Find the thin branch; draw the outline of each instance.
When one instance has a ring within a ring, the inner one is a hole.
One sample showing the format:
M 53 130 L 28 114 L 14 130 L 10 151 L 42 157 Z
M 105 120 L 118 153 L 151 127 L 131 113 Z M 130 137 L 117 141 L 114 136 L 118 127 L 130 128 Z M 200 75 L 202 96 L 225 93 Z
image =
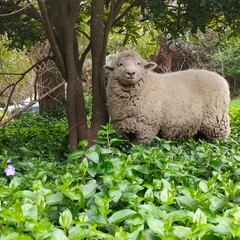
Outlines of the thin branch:
M 12 85 L 12 91 L 11 89 L 10 95 L 8 99 L 7 104 L 1 117 L 0 122 L 1 122 L 5 115 L 6 115 L 8 107 L 10 103 L 10 101 L 14 92 L 14 91 L 16 87 L 16 85 Z
M 38 10 L 34 7 L 34 3 L 29 0 L 26 1 L 28 4 L 24 7 L 19 6 L 20 2 L 21 1 L 16 2 L 9 0 L 7 4 L 8 7 L 14 9 L 12 10 L 16 10 L 12 13 L 10 13 L 10 15 L 14 15 L 12 14 L 18 15 L 22 14 L 22 11 L 28 16 L 38 21 L 42 21 L 42 20 L 41 16 Z M 8 14 L 3 14 L 1 15 L 9 16 L 9 12 Z
M 28 73 L 38 65 L 47 60 L 51 58 L 48 55 L 47 57 L 39 61 L 33 65 L 28 69 L 24 72 L 20 74 L 21 73 L 15 74 L 5 73 L 7 75 L 19 75 L 21 76 L 20 79 L 19 79 L 15 82 L 11 84 L 10 84 L 6 87 L 0 92 L 0 96 L 3 95 L 4 92 L 8 89 L 12 88 L 10 92 L 10 95 L 9 95 L 6 107 L 5 107 L 3 115 L 1 116 L 0 123 L 4 117 L 5 116 L 10 102 L 15 89 L 17 85 L 17 84 L 21 82 L 27 74 Z M 0 74 L 4 74 L 4 73 L 0 73 Z
M 25 111 L 29 108 L 34 104 L 46 97 L 53 92 L 64 85 L 66 83 L 64 82 L 61 83 L 52 89 L 48 92 L 42 95 L 42 96 L 37 99 L 32 101 L 28 104 L 14 113 L 5 120 L 2 121 L 2 117 L 0 121 L 0 126 L 5 124 L 9 122 L 21 113 Z
M 90 36 L 86 33 L 84 31 L 81 30 L 78 32 L 82 33 L 90 42 Z
M 31 2 L 26 5 L 27 6 L 22 7 L 19 9 L 10 13 L 2 14 L 0 14 L 0 17 L 5 17 L 13 15 L 23 11 L 29 7 L 29 6 L 34 4 L 34 2 Z
M 116 4 L 114 3 L 116 2 L 112 1 L 110 14 L 108 20 L 105 25 L 105 38 L 107 37 L 110 30 L 112 26 L 114 21 L 116 18 L 122 6 L 125 1 L 123 0 L 118 0 Z
M 88 45 L 81 55 L 81 57 L 79 61 L 79 66 L 81 74 L 80 73 L 82 79 L 82 71 L 83 65 L 87 55 L 89 52 L 91 48 L 91 43 L 88 44 Z
M 39 7 L 42 14 L 42 16 L 43 22 L 42 20 L 43 28 L 44 28 L 50 44 L 51 46 L 52 52 L 53 50 L 55 62 L 59 69 L 63 77 L 66 78 L 66 69 L 64 63 L 63 58 L 57 44 L 52 27 L 51 26 L 50 19 L 49 19 L 47 11 L 43 1 L 42 0 L 38 0 Z
M 125 11 L 115 19 L 112 25 L 114 25 L 118 22 L 125 16 L 126 16 L 126 14 L 132 10 L 132 8 L 136 6 L 140 3 L 139 0 L 135 0 L 126 10 L 125 8 Z
M 122 6 L 125 1 L 121 0 L 118 0 L 118 1 L 115 6 L 114 3 L 111 7 L 111 10 L 109 18 L 105 25 L 104 35 L 105 47 L 107 44 L 107 39 L 110 31 L 113 26 L 114 25 L 124 17 L 131 9 L 139 4 L 139 0 L 136 0 L 126 9 L 125 10 L 118 18 L 117 15 L 119 14 L 119 10 L 120 12 Z
M 24 72 L 22 73 L 5 73 L 1 72 L 0 75 L 18 75 L 22 77 L 14 83 L 13 83 L 9 85 L 0 92 L 0 96 L 9 88 L 14 85 L 16 85 L 20 82 L 22 81 L 26 74 L 27 74 L 38 65 L 42 63 L 43 62 L 47 61 L 48 60 L 52 58 L 49 56 L 48 56 L 43 59 L 37 62 Z

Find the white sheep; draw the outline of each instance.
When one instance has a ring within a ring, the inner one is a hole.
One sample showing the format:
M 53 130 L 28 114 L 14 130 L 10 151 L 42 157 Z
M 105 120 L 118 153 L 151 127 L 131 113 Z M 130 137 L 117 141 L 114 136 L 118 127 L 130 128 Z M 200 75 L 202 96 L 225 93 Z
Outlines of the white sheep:
M 128 137 L 131 141 L 141 144 L 150 144 L 156 135 L 157 136 L 173 139 L 182 139 L 200 137 L 210 140 L 222 139 L 228 136 L 230 132 L 228 112 L 228 105 L 230 100 L 229 87 L 225 79 L 216 73 L 205 70 L 196 70 L 192 69 L 188 70 L 163 74 L 158 74 L 150 71 L 156 67 L 155 63 L 145 61 L 139 54 L 134 51 L 122 51 L 116 58 L 110 66 L 105 66 L 106 70 L 110 71 L 107 88 L 107 104 L 111 120 L 114 126 L 119 133 Z

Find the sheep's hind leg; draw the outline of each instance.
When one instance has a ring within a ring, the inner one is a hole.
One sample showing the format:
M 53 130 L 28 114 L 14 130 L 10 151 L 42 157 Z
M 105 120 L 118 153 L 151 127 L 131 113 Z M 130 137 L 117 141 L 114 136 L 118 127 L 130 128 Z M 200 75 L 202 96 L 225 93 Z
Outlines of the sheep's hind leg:
M 216 116 L 215 120 L 214 118 L 214 123 L 213 121 L 205 122 L 204 126 L 201 128 L 201 132 L 206 138 L 207 139 L 214 142 L 214 141 L 226 138 L 230 133 L 229 118 L 227 114 L 220 116 Z

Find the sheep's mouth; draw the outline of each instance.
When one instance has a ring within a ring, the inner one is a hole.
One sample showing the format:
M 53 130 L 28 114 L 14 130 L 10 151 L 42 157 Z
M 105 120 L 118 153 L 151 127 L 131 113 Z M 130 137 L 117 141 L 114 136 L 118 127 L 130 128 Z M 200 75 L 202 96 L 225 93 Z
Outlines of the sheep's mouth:
M 140 80 L 136 78 L 127 78 L 123 80 L 122 78 L 121 83 L 124 85 L 134 85 Z

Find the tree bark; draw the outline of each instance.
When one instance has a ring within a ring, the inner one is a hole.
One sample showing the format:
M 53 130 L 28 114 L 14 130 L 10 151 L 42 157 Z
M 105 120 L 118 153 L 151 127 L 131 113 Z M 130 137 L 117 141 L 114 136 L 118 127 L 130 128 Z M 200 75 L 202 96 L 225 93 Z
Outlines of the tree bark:
M 44 114 L 50 114 L 55 116 L 59 115 L 59 111 L 62 112 L 62 111 L 65 107 L 65 89 L 64 84 L 62 87 L 58 89 L 39 101 L 39 111 L 41 115 Z M 38 79 L 38 93 L 39 97 L 40 97 L 54 88 L 65 81 L 54 64 L 53 69 L 51 70 L 46 70 Z M 55 71 L 52 70 L 54 69 Z
M 37 74 L 37 82 L 36 82 L 38 97 L 40 98 L 47 93 L 52 89 L 53 89 L 60 84 L 65 82 L 65 81 L 56 65 L 54 61 L 50 59 L 41 62 L 36 66 L 35 70 Z M 55 91 L 46 96 L 46 97 L 39 100 L 39 110 L 40 114 L 46 114 L 44 113 L 55 115 L 55 116 L 59 115 L 59 110 L 63 110 L 66 106 L 65 87 L 63 83 L 62 86 Z M 35 63 L 40 61 L 48 57 L 51 51 L 49 42 L 47 40 L 38 43 L 34 46 L 29 54 L 31 61 Z
M 106 54 L 104 50 L 106 49 L 104 38 L 104 24 L 103 20 L 104 8 L 104 0 L 92 0 L 91 9 L 91 29 L 90 34 L 91 42 L 92 64 L 92 94 L 93 98 L 92 103 L 93 101 L 92 110 L 92 123 L 91 127 L 92 139 L 96 138 L 97 131 L 99 130 L 100 126 L 106 124 L 108 120 L 108 116 L 106 108 L 106 85 L 104 68 L 105 60 L 105 54 Z

